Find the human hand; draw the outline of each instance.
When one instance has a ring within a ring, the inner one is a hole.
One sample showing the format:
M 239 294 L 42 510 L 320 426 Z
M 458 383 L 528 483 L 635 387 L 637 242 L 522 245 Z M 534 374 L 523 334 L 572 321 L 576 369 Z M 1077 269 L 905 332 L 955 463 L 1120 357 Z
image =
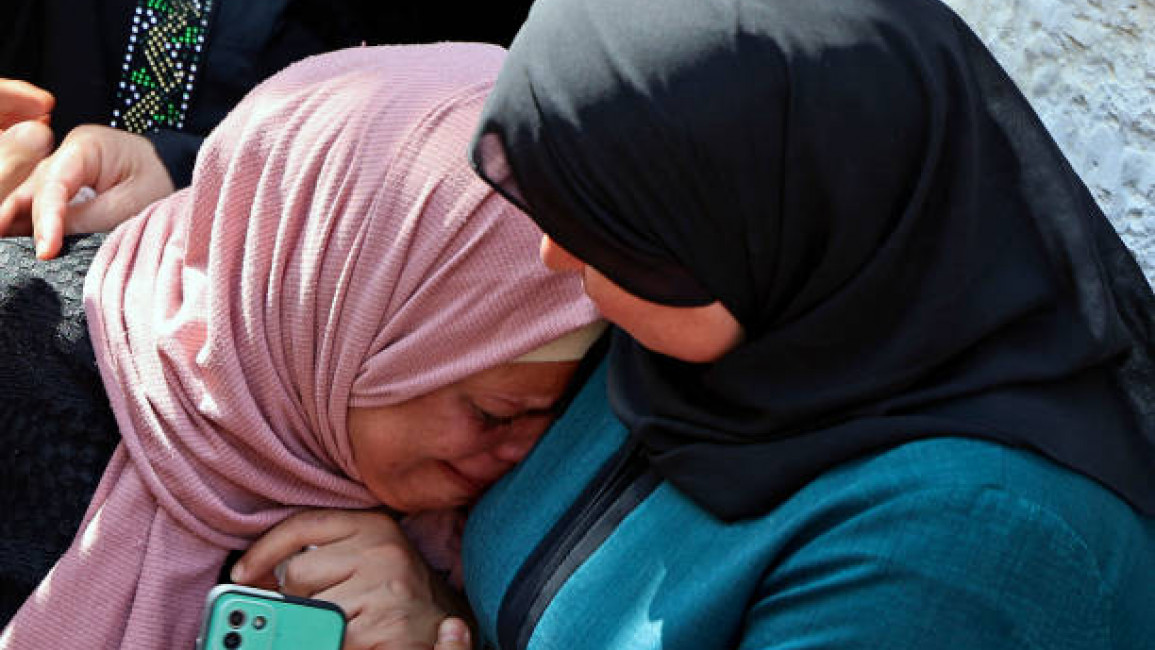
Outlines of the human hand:
M 0 78 L 0 131 L 6 130 L 18 123 L 30 120 L 35 120 L 44 124 L 48 123 L 50 114 L 54 106 L 55 100 L 52 94 L 29 83 L 23 81 Z
M 284 580 L 279 589 L 285 594 L 327 600 L 341 606 L 348 618 L 344 650 L 377 648 L 455 650 L 469 647 L 468 632 L 463 636 L 451 632 L 461 629 L 454 623 L 441 626 L 453 608 L 447 588 L 439 584 L 391 516 L 372 511 L 313 510 L 295 514 L 267 532 L 237 562 L 231 576 L 234 582 L 267 588 L 278 588 L 273 569 L 284 561 Z
M 29 176 L 38 163 L 51 153 L 54 140 L 52 133 L 48 126 L 49 116 L 55 101 L 51 94 L 33 85 L 22 81 L 0 78 L 0 201 Z
M 174 192 L 174 187 L 166 169 L 150 142 L 142 136 L 99 125 L 82 125 L 69 133 L 56 151 L 36 164 L 33 172 L 0 203 L 0 235 L 34 235 L 39 259 L 50 259 L 58 254 L 65 234 L 106 231 L 138 213 L 152 202 Z M 74 199 L 84 186 L 95 190 L 96 196 L 91 200 L 73 203 Z
M 23 121 L 3 130 L 0 134 L 0 202 L 4 201 L 10 193 L 29 177 L 40 162 L 51 154 L 55 138 L 50 128 L 41 122 L 33 121 Z

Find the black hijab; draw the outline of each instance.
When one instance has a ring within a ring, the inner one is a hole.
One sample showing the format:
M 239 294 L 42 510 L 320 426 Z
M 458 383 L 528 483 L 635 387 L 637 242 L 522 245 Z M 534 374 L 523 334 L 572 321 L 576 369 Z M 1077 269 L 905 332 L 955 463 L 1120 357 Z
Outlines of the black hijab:
M 712 365 L 688 364 L 648 351 L 619 332 L 611 353 L 610 397 L 615 409 L 645 446 L 658 470 L 703 506 L 726 520 L 764 513 L 832 466 L 911 440 L 937 436 L 979 437 L 1030 449 L 1104 483 L 1146 513 L 1155 513 L 1155 297 L 1133 259 L 1021 94 L 964 22 L 935 0 L 537 0 L 489 99 L 471 155 L 480 174 L 523 208 L 556 241 L 627 290 L 658 303 L 693 306 L 719 299 L 744 325 L 747 341 Z

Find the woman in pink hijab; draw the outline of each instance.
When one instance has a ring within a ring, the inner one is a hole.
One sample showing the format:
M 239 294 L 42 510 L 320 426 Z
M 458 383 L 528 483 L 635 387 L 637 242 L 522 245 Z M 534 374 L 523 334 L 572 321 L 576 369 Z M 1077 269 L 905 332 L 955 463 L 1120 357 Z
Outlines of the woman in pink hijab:
M 102 245 L 84 282 L 85 311 L 100 371 L 122 437 L 73 543 L 0 636 L 0 648 L 19 650 L 192 648 L 204 599 L 230 550 L 245 548 L 265 531 L 303 508 L 388 508 L 401 513 L 467 504 L 520 459 L 544 430 L 597 318 L 576 280 L 550 273 L 535 262 L 539 231 L 471 173 L 464 154 L 479 111 L 505 51 L 479 43 L 349 49 L 304 60 L 261 84 L 219 126 L 202 149 L 191 185 L 119 227 Z M 559 357 L 548 344 L 560 338 L 571 342 Z

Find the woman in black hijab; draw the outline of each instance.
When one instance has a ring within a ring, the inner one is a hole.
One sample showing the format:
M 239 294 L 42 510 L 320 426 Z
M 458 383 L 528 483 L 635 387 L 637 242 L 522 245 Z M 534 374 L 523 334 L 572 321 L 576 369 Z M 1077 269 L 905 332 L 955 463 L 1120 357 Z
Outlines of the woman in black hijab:
M 661 7 L 631 2 L 553 0 L 541 3 L 518 37 L 488 106 L 473 158 L 482 175 L 509 194 L 559 246 L 629 293 L 662 307 L 719 303 L 740 323 L 745 339 L 711 364 L 684 364 L 621 334 L 615 342 L 610 381 L 615 410 L 646 444 L 660 470 L 706 508 L 729 520 L 761 513 L 830 466 L 916 438 L 948 435 L 980 437 L 1027 448 L 1101 481 L 1147 514 L 1155 513 L 1155 301 L 1141 271 L 1022 96 L 976 38 L 937 1 L 873 0 L 663 2 Z
M 485 112 L 470 155 L 478 172 L 542 226 L 542 258 L 553 268 L 583 273 L 590 296 L 617 326 L 606 377 L 612 407 L 639 448 L 640 472 L 671 484 L 725 531 L 778 517 L 835 476 L 858 471 L 860 497 L 887 476 L 906 475 L 928 494 L 947 494 L 959 484 L 984 485 L 1047 512 L 1111 511 L 1098 525 L 1129 530 L 1130 539 L 1083 541 L 1093 564 L 1107 555 L 1120 576 L 1155 564 L 1155 299 L 1139 268 L 1020 92 L 964 23 L 938 0 L 538 0 L 514 42 Z M 506 594 L 493 635 L 506 647 L 525 645 L 543 608 L 556 593 Z M 945 608 L 987 567 L 978 552 L 967 562 L 942 559 Z M 991 548 L 1023 552 L 1045 564 L 1054 550 L 1033 546 L 1043 531 L 1032 522 Z M 840 529 L 857 515 L 868 522 L 889 497 L 863 497 L 811 529 Z M 1150 585 L 1097 584 L 1134 602 L 1155 603 Z M 961 519 L 979 529 L 1016 518 L 979 508 Z M 1059 581 L 1034 585 L 1067 595 L 1079 607 L 1100 601 Z M 475 543 L 495 530 L 484 522 L 502 507 L 491 500 L 473 529 Z M 930 500 L 907 515 L 932 521 L 950 505 Z M 586 549 L 630 540 L 629 533 L 612 526 Z M 520 576 L 550 564 L 550 550 L 539 545 Z M 1093 629 L 1084 617 L 1038 603 L 1040 610 Z M 560 566 L 598 573 L 570 548 Z M 634 517 L 649 497 L 637 495 L 615 518 Z M 671 528 L 657 553 L 691 531 Z M 782 566 L 773 562 L 748 568 L 770 578 Z M 969 548 L 963 531 L 947 527 L 943 536 Z M 767 594 L 754 589 L 737 600 L 750 603 Z M 1075 532 L 1085 525 L 1058 515 Z M 1123 629 L 1133 620 L 1111 611 Z M 1054 575 L 1079 573 L 1049 564 Z M 496 579 L 478 567 L 476 581 Z M 539 583 L 564 589 L 558 577 Z

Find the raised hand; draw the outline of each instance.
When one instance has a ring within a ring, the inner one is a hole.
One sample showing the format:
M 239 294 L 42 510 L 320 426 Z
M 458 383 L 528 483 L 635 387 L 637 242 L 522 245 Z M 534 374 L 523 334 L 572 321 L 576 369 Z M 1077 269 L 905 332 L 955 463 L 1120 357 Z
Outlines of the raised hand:
M 83 125 L 71 131 L 55 152 L 35 165 L 35 169 L 0 203 L 0 235 L 34 235 L 38 258 L 50 259 L 60 251 L 64 234 L 107 231 L 138 213 L 150 203 L 173 192 L 174 187 L 167 171 L 150 142 L 142 136 L 99 125 Z M 95 197 L 86 201 L 75 200 L 85 187 L 95 191 Z M 4 134 L 30 125 L 26 122 Z

